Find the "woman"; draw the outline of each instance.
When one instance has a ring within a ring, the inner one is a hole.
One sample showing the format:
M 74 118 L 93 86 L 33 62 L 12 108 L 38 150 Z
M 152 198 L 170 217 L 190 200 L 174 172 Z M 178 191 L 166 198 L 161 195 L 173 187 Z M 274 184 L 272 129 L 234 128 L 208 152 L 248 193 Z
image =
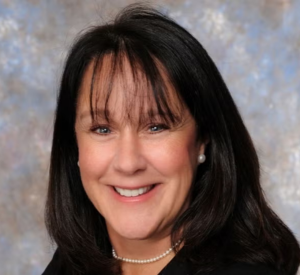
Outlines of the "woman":
M 91 28 L 75 42 L 68 56 L 62 78 L 54 128 L 48 196 L 46 207 L 46 222 L 49 233 L 58 247 L 53 259 L 43 274 L 203 274 L 296 274 L 300 258 L 299 245 L 291 232 L 266 204 L 260 185 L 258 159 L 250 137 L 226 86 L 213 62 L 198 41 L 169 18 L 150 8 L 134 4 L 123 10 L 112 23 Z

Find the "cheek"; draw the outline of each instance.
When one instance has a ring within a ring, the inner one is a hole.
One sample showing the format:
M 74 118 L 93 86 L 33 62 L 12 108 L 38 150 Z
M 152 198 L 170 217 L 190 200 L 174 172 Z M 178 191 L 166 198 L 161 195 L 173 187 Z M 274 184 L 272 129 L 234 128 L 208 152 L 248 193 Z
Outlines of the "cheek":
M 151 152 L 149 155 L 152 163 L 155 168 L 165 175 L 174 175 L 183 174 L 187 177 L 190 173 L 192 177 L 193 172 L 196 168 L 197 164 L 197 148 L 196 148 L 193 135 L 189 136 L 181 136 L 166 140 L 166 142 L 161 142 L 159 146 L 152 148 Z
M 86 184 L 89 180 L 101 177 L 105 172 L 108 168 L 111 156 L 111 150 L 108 148 L 99 146 L 95 141 L 88 139 L 78 140 L 79 159 L 80 167 L 80 171 L 83 184 Z

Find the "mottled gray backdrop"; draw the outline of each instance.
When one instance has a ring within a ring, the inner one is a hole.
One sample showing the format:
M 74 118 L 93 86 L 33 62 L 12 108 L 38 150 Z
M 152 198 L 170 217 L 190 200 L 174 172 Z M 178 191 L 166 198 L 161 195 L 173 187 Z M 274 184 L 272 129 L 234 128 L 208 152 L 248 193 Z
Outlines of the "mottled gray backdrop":
M 75 34 L 84 28 L 110 18 L 121 7 L 134 1 L 59 0 L 0 0 L 0 275 L 37 275 L 41 273 L 51 258 L 53 250 L 46 233 L 43 221 L 43 214 L 48 174 L 52 123 L 58 84 L 66 52 Z M 200 40 L 218 65 L 234 97 L 258 149 L 263 169 L 263 187 L 270 204 L 296 235 L 300 239 L 300 65 L 300 0 L 200 0 L 186 1 L 182 0 L 170 1 L 166 0 L 159 2 L 163 9 L 189 30 Z

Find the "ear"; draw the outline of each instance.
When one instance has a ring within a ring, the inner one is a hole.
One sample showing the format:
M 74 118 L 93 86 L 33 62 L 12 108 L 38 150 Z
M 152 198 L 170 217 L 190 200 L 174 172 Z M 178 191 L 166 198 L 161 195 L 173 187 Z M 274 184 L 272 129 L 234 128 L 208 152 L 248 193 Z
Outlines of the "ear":
M 199 141 L 199 148 L 198 155 L 205 154 L 205 150 L 207 145 L 209 142 L 209 140 L 204 140 L 206 141 Z
M 206 143 L 205 145 L 205 143 L 201 143 L 198 153 L 198 155 L 205 154 Z

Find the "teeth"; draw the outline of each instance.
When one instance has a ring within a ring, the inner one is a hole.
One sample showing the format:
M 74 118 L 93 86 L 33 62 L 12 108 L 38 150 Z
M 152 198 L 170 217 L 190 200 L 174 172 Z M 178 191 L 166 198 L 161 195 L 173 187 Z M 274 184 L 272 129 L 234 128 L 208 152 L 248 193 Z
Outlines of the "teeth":
M 128 189 L 124 189 L 116 187 L 115 188 L 116 191 L 121 195 L 127 197 L 133 197 L 141 195 L 147 192 L 151 189 L 151 186 L 147 187 L 145 187 L 137 189 L 130 190 Z

